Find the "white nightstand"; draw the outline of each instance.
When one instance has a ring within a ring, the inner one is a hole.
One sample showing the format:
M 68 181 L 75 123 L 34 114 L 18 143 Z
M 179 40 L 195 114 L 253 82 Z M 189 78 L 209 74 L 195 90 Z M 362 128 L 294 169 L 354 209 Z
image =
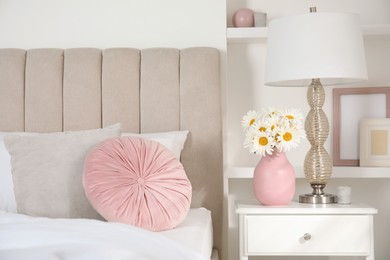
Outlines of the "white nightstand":
M 366 256 L 366 260 L 374 260 L 373 214 L 377 213 L 376 209 L 366 205 L 358 204 L 345 205 L 333 204 L 316 205 L 308 204 L 304 204 L 293 202 L 286 206 L 264 206 L 257 202 L 251 202 L 247 203 L 238 203 L 236 209 L 236 213 L 239 214 L 239 228 L 240 260 L 247 260 L 248 256 L 263 255 L 283 255 L 350 256 Z

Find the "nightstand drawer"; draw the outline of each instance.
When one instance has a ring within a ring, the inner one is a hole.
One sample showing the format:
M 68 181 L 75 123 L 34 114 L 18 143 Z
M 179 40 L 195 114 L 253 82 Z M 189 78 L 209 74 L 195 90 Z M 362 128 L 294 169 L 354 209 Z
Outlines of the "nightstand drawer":
M 366 215 L 328 215 L 324 216 L 318 215 L 246 215 L 244 221 L 244 250 L 246 255 L 261 255 L 281 253 L 285 255 L 311 255 L 316 254 L 341 255 L 345 254 L 366 255 L 370 252 L 370 239 L 371 234 L 370 225 L 370 218 Z

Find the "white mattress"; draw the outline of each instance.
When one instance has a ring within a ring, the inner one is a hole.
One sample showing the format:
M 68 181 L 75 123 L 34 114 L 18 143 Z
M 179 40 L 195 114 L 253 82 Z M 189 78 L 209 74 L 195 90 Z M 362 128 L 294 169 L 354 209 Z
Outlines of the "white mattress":
M 186 218 L 177 228 L 170 230 L 158 232 L 160 234 L 168 238 L 173 240 L 182 245 L 192 249 L 202 254 L 206 260 L 211 258 L 213 243 L 213 234 L 211 212 L 204 208 L 198 208 L 196 209 L 190 209 L 188 214 Z

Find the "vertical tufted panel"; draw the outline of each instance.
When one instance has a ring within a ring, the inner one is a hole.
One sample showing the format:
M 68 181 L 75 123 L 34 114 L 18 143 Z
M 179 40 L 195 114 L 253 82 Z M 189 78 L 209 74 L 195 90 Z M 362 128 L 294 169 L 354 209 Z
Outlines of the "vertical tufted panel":
M 34 132 L 57 132 L 62 131 L 62 95 L 63 73 L 63 50 L 59 49 L 35 49 L 27 51 L 26 61 L 25 84 L 25 131 Z
M 101 50 L 90 48 L 76 48 L 74 49 L 67 49 L 64 53 L 64 64 L 63 103 L 63 118 L 64 130 L 77 130 L 99 128 L 102 126 L 101 113 L 101 63 L 102 58 Z
M 191 129 L 189 138 L 187 141 L 185 149 L 182 154 L 182 162 L 193 186 L 193 196 L 192 207 L 204 207 L 212 209 L 214 232 L 214 241 L 219 249 L 221 245 L 223 184 L 222 170 L 222 128 L 221 107 L 219 54 L 218 50 L 210 48 L 190 48 L 181 50 L 180 65 L 180 82 L 181 90 L 180 95 L 181 129 Z
M 24 131 L 24 83 L 25 61 L 26 51 L 19 49 L 1 49 L 0 52 L 0 121 L 0 131 Z
M 140 66 L 140 50 L 128 48 L 112 48 L 103 51 L 102 78 L 102 101 L 103 109 L 102 113 L 103 127 L 114 123 L 121 122 L 123 131 L 130 132 L 139 133 L 140 129 L 140 106 L 139 102 Z
M 145 49 L 141 51 L 141 91 L 140 95 L 141 109 L 141 133 L 151 132 L 155 132 L 173 130 L 179 130 L 180 111 L 179 98 L 180 98 L 179 71 L 179 55 L 180 53 L 178 49 L 161 48 Z

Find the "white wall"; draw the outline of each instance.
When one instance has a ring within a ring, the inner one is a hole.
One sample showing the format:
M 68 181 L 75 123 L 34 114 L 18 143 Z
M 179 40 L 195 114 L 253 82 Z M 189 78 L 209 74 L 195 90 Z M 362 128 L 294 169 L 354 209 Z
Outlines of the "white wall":
M 306 100 L 306 88 L 272 87 L 264 86 L 264 69 L 267 40 L 261 40 L 254 43 L 246 44 L 238 43 L 228 44 L 228 72 L 226 110 L 226 134 L 227 152 L 225 156 L 227 167 L 236 166 L 255 166 L 259 160 L 259 156 L 251 155 L 242 145 L 244 138 L 240 124 L 242 116 L 250 109 L 259 110 L 264 107 L 297 107 L 306 115 L 309 109 Z M 238 8 L 247 7 L 255 11 L 267 13 L 269 20 L 276 17 L 301 13 L 309 13 L 309 6 L 317 6 L 317 12 L 348 12 L 360 14 L 362 24 L 390 24 L 390 0 L 375 0 L 371 1 L 361 0 L 276 0 L 227 0 L 228 26 L 232 27 L 231 16 Z M 331 179 L 326 191 L 330 193 L 337 193 L 337 186 L 346 185 L 353 186 L 353 201 L 367 203 L 377 208 L 379 212 L 375 217 L 375 251 L 377 260 L 385 260 L 390 259 L 390 248 L 386 241 L 390 241 L 390 205 L 387 201 L 390 195 L 390 179 Z M 382 37 L 365 37 L 365 43 L 369 80 L 352 86 L 390 86 L 390 36 Z M 251 180 L 238 180 L 230 183 L 229 188 L 232 198 L 254 198 Z M 237 218 L 232 210 L 228 213 L 231 218 L 229 222 L 229 229 L 232 234 L 229 249 L 229 260 L 237 259 L 238 255 L 237 239 Z M 287 154 L 290 161 L 294 166 L 302 166 L 306 154 L 309 149 L 309 144 L 306 139 L 295 149 Z M 332 130 L 332 87 L 327 87 L 326 92 L 326 102 L 323 108 L 328 117 Z M 303 179 L 297 179 L 296 201 L 299 194 L 310 192 L 309 184 Z M 283 258 L 259 257 L 255 259 L 352 259 L 348 258 L 308 257 L 289 257 Z M 332 131 L 326 143 L 327 150 L 331 153 Z
M 225 0 L 215 0 L 211 1 L 201 0 L 112 0 L 0 0 L 0 47 L 27 48 L 34 48 L 55 47 L 59 48 L 86 47 L 106 48 L 111 47 L 168 47 L 211 46 L 225 50 Z

